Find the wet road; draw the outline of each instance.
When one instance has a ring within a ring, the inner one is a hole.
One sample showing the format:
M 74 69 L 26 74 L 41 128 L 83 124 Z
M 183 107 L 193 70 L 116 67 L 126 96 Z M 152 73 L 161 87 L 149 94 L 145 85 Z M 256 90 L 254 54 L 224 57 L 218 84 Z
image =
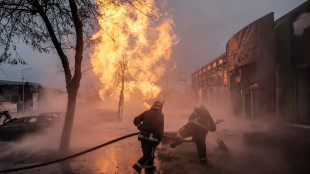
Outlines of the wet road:
M 219 128 L 215 133 L 209 133 L 207 137 L 207 155 L 209 160 L 207 165 L 200 165 L 195 145 L 192 143 L 185 143 L 172 150 L 168 144 L 163 143 L 158 146 L 155 155 L 156 155 L 155 164 L 157 167 L 156 174 L 177 174 L 181 173 L 202 174 L 206 173 L 211 174 L 221 174 L 232 173 L 245 174 L 249 173 L 256 174 L 285 174 L 309 172 L 309 158 L 291 158 L 285 155 L 287 153 L 279 148 L 255 147 L 245 145 L 243 141 L 242 131 L 237 131 L 234 129 L 223 129 Z M 135 172 L 131 167 L 142 155 L 140 143 L 135 136 L 109 145 L 97 150 L 70 160 L 71 172 L 77 174 L 130 174 Z M 30 137 L 21 142 L 11 142 L 13 143 L 0 142 L 0 169 L 25 166 L 42 162 L 54 160 L 57 156 L 58 139 L 54 137 L 49 138 L 46 136 Z M 134 126 L 128 126 L 128 122 L 123 123 L 111 123 L 103 125 L 98 124 L 91 127 L 83 126 L 83 124 L 75 126 L 73 131 L 71 145 L 72 153 L 79 152 L 131 133 L 138 132 Z M 65 173 L 61 170 L 60 163 L 52 165 L 10 173 L 27 174 L 60 174 Z M 217 140 L 222 140 L 228 148 L 227 152 L 217 144 Z
M 140 145 L 140 143 L 137 139 L 137 136 L 134 136 L 109 145 L 94 151 L 70 160 L 69 161 L 72 173 L 88 174 L 105 174 L 110 173 L 112 174 L 135 173 L 131 166 L 142 156 Z M 81 130 L 76 132 L 72 135 L 71 148 L 73 153 L 79 152 L 93 147 L 131 133 L 138 132 L 133 128 L 135 127 L 125 128 L 121 124 L 117 124 L 117 126 L 111 124 L 104 127 L 95 127 L 86 131 Z M 5 155 L 0 156 L 0 168 L 5 169 L 26 166 L 45 161 L 53 160 L 58 157 L 52 153 L 57 153 L 56 149 L 44 151 L 44 148 L 38 151 L 28 150 L 24 148 L 16 148 L 16 151 L 11 151 Z M 24 170 L 17 172 L 9 172 L 12 173 L 34 174 L 37 173 L 63 173 L 59 164 L 56 163 L 51 165 L 37 168 Z M 22 142 L 12 142 L 14 143 L 1 142 L 2 147 L 1 150 L 6 151 L 11 147 L 15 148 L 15 143 L 18 144 L 29 143 L 30 139 L 27 139 Z M 154 164 L 158 164 L 157 159 Z

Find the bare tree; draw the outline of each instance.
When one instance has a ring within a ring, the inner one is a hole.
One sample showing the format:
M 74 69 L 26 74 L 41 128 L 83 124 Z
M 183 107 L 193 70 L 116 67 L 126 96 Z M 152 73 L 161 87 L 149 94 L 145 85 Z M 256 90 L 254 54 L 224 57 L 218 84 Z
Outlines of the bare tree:
M 16 45 L 21 42 L 31 46 L 33 49 L 43 53 L 48 53 L 52 51 L 56 51 L 62 63 L 63 69 L 65 76 L 66 88 L 68 97 L 65 120 L 60 143 L 60 151 L 63 155 L 68 151 L 73 121 L 75 112 L 77 93 L 79 88 L 82 75 L 81 70 L 81 65 L 84 55 L 84 49 L 90 46 L 91 29 L 93 29 L 97 19 L 97 7 L 92 0 L 0 0 L 0 44 L 1 48 L 0 59 L 0 63 L 23 63 L 23 61 L 11 59 L 9 53 L 16 49 Z M 73 66 L 70 68 L 70 61 L 65 51 L 74 50 L 75 54 L 73 58 Z
M 91 38 L 97 25 L 97 17 L 109 17 L 109 15 L 99 14 L 98 7 L 102 7 L 112 5 L 116 7 L 121 7 L 122 3 L 127 3 L 135 9 L 147 16 L 152 18 L 155 16 L 150 16 L 142 11 L 134 5 L 135 1 L 142 6 L 147 5 L 146 2 L 138 0 L 96 0 L 82 0 L 0 0 L 0 63 L 22 64 L 26 63 L 22 59 L 18 58 L 12 58 L 10 53 L 17 50 L 16 44 L 23 43 L 30 46 L 35 50 L 44 53 L 56 52 L 60 58 L 65 76 L 66 88 L 68 97 L 65 120 L 61 138 L 59 151 L 64 155 L 68 152 L 72 127 L 75 111 L 77 95 L 83 70 L 82 65 L 85 49 L 90 47 L 92 43 Z M 127 80 L 131 79 L 129 74 L 126 75 L 127 64 L 125 60 L 121 64 L 119 72 L 115 72 L 121 80 L 122 88 L 120 96 L 120 104 L 123 105 L 125 84 Z M 67 53 L 70 49 L 75 53 L 71 60 Z
M 115 84 L 115 88 L 118 88 L 119 85 L 121 85 L 119 100 L 118 109 L 118 120 L 122 120 L 124 101 L 124 96 L 125 84 L 130 81 L 133 81 L 133 77 L 130 74 L 128 70 L 128 62 L 123 55 L 123 59 L 118 62 L 118 67 L 114 75 Z

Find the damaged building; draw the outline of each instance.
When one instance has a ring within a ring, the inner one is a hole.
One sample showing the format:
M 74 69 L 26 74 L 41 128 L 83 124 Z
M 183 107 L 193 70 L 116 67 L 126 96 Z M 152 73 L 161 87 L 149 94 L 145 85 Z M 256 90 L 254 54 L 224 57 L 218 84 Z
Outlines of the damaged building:
M 227 60 L 228 58 L 229 85 L 230 97 L 233 110 L 236 114 L 242 113 L 247 117 L 254 119 L 256 117 L 271 114 L 275 112 L 275 70 L 275 44 L 273 28 L 274 22 L 273 13 L 271 13 L 253 22 L 232 36 L 228 42 L 226 48 Z
M 309 82 L 310 78 L 310 52 L 309 48 L 310 42 L 310 2 L 308 1 L 275 21 L 275 30 L 277 53 L 276 65 L 277 87 L 277 107 L 278 114 L 284 118 L 286 122 L 291 123 L 305 125 L 310 125 L 310 114 L 309 110 L 310 104 L 310 86 Z
M 5 108 L 0 108 L 3 109 L 9 110 L 12 112 L 22 112 L 25 110 L 35 110 L 37 109 L 38 101 L 39 91 L 41 87 L 40 85 L 36 83 L 24 82 L 12 81 L 0 80 L 0 101 L 2 105 Z
M 208 105 L 215 104 L 223 103 L 227 98 L 228 94 L 227 65 L 227 59 L 226 54 L 223 54 L 218 57 L 197 70 L 193 73 L 192 74 L 192 84 L 194 89 L 197 90 L 198 94 L 199 103 L 203 103 Z
M 10 81 L 4 80 L 0 80 L 0 110 L 7 110 L 11 113 L 35 112 L 45 109 L 47 108 L 42 108 L 44 103 L 51 103 L 55 100 L 59 100 L 56 98 L 65 94 L 63 91 L 56 89 L 48 88 L 44 87 L 37 83 L 26 82 Z
M 309 48 L 310 42 L 310 2 L 308 1 L 275 21 L 273 13 L 268 14 L 248 25 L 232 36 L 228 41 L 226 47 L 226 52 L 192 73 L 192 87 L 197 92 L 199 102 L 208 105 L 215 103 L 219 100 L 229 101 L 233 111 L 237 115 L 242 115 L 252 119 L 264 117 L 268 118 L 282 118 L 288 123 L 303 125 L 310 125 L 310 114 L 309 110 L 310 104 L 309 86 L 310 72 L 310 52 Z

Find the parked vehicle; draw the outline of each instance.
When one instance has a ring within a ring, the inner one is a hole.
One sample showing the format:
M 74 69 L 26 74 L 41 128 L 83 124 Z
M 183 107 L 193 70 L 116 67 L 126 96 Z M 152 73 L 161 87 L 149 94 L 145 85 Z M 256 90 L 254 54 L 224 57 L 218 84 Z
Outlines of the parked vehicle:
M 59 117 L 54 115 L 51 113 L 45 113 L 47 114 L 43 114 L 32 116 L 27 116 L 19 118 L 15 118 L 1 125 L 0 126 L 0 140 L 2 141 L 6 141 L 17 140 L 21 138 L 26 135 L 38 133 L 42 132 L 49 127 L 58 123 L 59 123 Z

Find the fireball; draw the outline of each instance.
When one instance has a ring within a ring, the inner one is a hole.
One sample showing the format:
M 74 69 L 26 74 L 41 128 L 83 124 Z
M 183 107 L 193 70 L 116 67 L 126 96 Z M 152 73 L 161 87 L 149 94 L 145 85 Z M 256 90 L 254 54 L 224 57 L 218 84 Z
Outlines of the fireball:
M 144 100 L 156 98 L 162 89 L 157 83 L 163 75 L 166 69 L 167 62 L 170 61 L 172 46 L 178 43 L 178 39 L 173 30 L 174 23 L 171 16 L 167 13 L 161 13 L 154 0 L 137 0 L 117 1 L 95 0 L 99 7 L 100 14 L 98 18 L 100 30 L 91 37 L 95 42 L 94 52 L 91 56 L 91 61 L 94 73 L 99 76 L 102 87 L 99 92 L 101 99 L 110 98 L 118 99 L 123 84 L 124 99 L 127 100 L 138 91 L 142 95 Z

